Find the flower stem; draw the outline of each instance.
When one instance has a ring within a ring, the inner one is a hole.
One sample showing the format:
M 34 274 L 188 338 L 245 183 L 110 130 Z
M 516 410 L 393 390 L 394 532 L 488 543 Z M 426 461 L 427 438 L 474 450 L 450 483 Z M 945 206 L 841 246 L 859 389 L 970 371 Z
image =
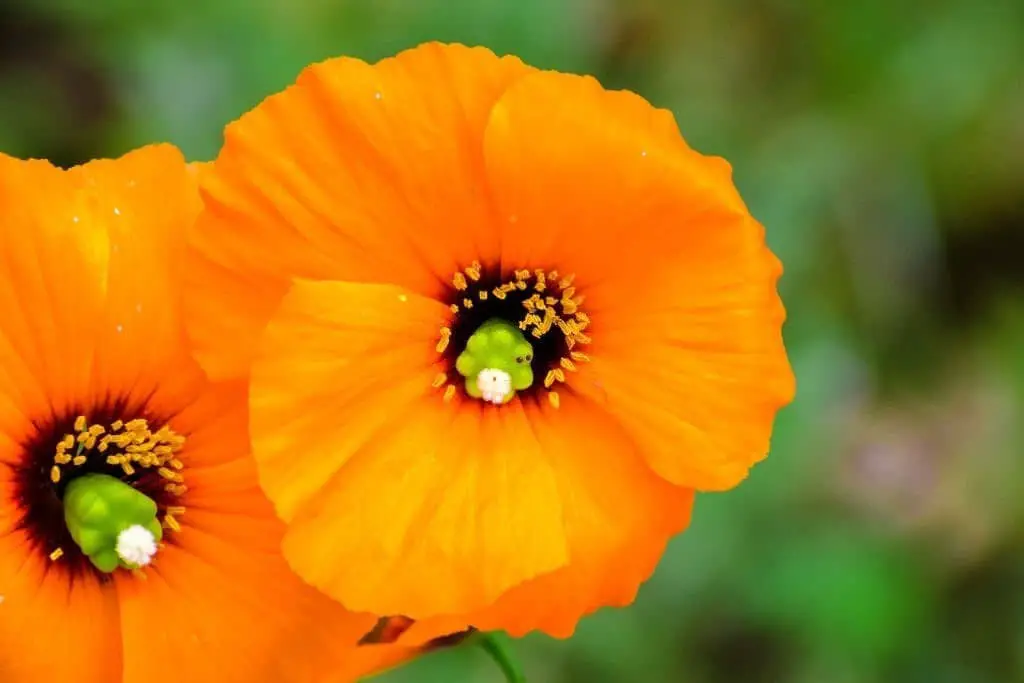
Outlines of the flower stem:
M 480 646 L 492 659 L 502 671 L 508 683 L 526 683 L 526 677 L 512 650 L 509 636 L 501 632 L 479 632 L 475 639 Z

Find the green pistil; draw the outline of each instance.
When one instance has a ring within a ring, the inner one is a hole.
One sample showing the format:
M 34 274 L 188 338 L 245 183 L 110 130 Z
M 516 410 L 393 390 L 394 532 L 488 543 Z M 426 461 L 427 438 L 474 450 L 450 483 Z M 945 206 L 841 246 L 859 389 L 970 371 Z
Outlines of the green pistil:
M 531 364 L 534 349 L 518 327 L 502 319 L 491 319 L 479 327 L 468 340 L 466 347 L 456 360 L 456 370 L 464 377 L 467 394 L 475 398 L 505 404 L 514 397 L 516 391 L 521 391 L 530 387 L 534 380 Z M 495 398 L 492 392 L 488 391 L 487 376 L 481 379 L 480 374 L 485 371 L 496 371 L 507 374 L 510 379 L 510 390 Z M 481 380 L 485 386 L 481 389 Z
M 158 510 L 155 502 L 128 484 L 116 478 L 100 474 L 87 474 L 69 481 L 63 498 L 65 521 L 73 540 L 99 571 L 111 573 L 119 567 L 131 570 L 146 564 L 152 554 L 146 551 L 147 531 L 152 537 L 152 543 L 159 543 L 162 537 L 162 528 L 156 517 Z M 119 548 L 119 537 L 127 531 L 121 543 Z

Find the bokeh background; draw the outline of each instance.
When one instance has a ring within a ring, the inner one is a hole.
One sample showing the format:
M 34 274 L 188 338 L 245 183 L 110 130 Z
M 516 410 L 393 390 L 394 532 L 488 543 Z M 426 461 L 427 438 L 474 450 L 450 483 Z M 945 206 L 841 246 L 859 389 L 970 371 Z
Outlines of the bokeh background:
M 751 0 L 210 0 L 0 0 L 0 150 L 70 164 L 153 141 L 177 142 L 193 160 L 214 157 L 224 124 L 289 82 L 309 62 L 341 53 L 376 59 L 430 38 L 482 44 L 546 67 L 594 73 L 608 86 L 632 89 L 674 112 L 691 145 L 732 160 L 738 184 L 787 268 L 781 288 L 791 316 L 785 332 L 799 383 L 798 400 L 780 415 L 771 457 L 735 492 L 700 498 L 691 530 L 676 540 L 633 608 L 594 615 L 566 643 L 533 636 L 517 645 L 533 683 L 1012 683 L 1024 680 L 1024 155 L 1024 3 L 1017 0 Z M 381 683 L 482 683 L 501 680 L 498 672 L 477 650 L 444 651 L 381 678 Z

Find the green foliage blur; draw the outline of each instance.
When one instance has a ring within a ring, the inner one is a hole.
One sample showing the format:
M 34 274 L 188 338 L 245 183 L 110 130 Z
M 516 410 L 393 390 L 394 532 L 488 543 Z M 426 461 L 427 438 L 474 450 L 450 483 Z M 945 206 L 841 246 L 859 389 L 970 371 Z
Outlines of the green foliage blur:
M 165 0 L 4 0 L 0 5 L 0 149 L 13 155 L 47 157 L 65 166 L 153 141 L 174 141 L 194 160 L 214 157 L 224 124 L 290 82 L 306 63 L 343 53 L 374 60 L 429 39 L 483 44 L 544 67 L 593 73 L 610 87 L 628 88 L 673 111 L 692 146 L 732 160 L 738 185 L 787 268 L 782 287 L 789 314 L 786 337 L 799 382 L 798 400 L 779 417 L 772 454 L 738 490 L 699 498 L 692 528 L 674 543 L 633 607 L 589 617 L 569 642 L 533 636 L 517 644 L 532 683 L 1011 683 L 1024 680 L 1024 91 L 1024 3 L 1019 0 L 837 0 L 817 3 L 776 0 L 221 0 L 206 3 Z M 480 683 L 500 681 L 500 673 L 475 649 L 441 651 L 380 678 L 381 683 Z

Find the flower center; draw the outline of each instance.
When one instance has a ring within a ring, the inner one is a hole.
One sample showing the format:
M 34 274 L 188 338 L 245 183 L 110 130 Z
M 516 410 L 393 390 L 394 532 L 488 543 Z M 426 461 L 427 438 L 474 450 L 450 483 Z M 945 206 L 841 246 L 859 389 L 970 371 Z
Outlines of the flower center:
M 183 475 L 184 465 L 177 457 L 186 439 L 166 426 L 152 430 L 147 419 L 112 419 L 108 413 L 116 411 L 107 407 L 91 422 L 82 414 L 61 429 L 58 422 L 35 437 L 24 447 L 24 462 L 18 469 L 16 499 L 23 513 L 22 524 L 35 544 L 45 547 L 52 561 L 63 560 L 74 573 L 86 562 L 105 575 L 119 568 L 135 571 L 151 563 L 167 530 L 179 531 L 178 517 L 186 511 L 182 505 L 170 504 L 187 492 Z
M 578 348 L 591 342 L 586 332 L 591 320 L 580 308 L 583 298 L 572 285 L 573 276 L 561 278 L 556 270 L 519 269 L 504 277 L 494 269 L 484 269 L 478 261 L 453 276 L 449 302 L 454 319 L 442 329 L 435 349 L 449 360 L 447 371 L 439 373 L 432 384 L 439 389 L 444 388 L 444 400 L 451 401 L 460 388 L 450 380 L 453 370 L 464 379 L 461 383 L 465 395 L 496 405 L 508 403 L 517 394 L 542 390 L 553 407 L 559 407 L 559 396 L 553 385 L 567 381 L 566 373 L 577 371 L 577 364 L 590 359 Z M 534 381 L 536 377 L 543 378 L 539 385 Z

